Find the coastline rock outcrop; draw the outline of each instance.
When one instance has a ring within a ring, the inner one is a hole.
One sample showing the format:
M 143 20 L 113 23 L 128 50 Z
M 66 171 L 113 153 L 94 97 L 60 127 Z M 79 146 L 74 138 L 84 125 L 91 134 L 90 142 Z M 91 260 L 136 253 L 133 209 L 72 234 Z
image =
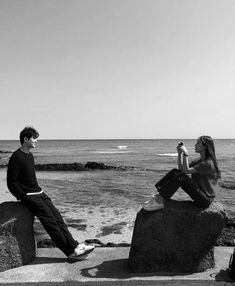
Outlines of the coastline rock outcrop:
M 35 169 L 41 171 L 83 171 L 87 170 L 83 164 L 82 163 L 78 163 L 74 162 L 76 163 L 53 163 L 41 164 L 37 164 L 35 165 Z
M 183 273 L 190 272 L 201 272 L 214 267 L 214 247 L 215 243 L 227 221 L 226 215 L 222 205 L 218 203 L 212 203 L 208 209 L 202 209 L 197 207 L 190 201 L 179 201 L 169 200 L 163 209 L 152 212 L 148 212 L 142 209 L 138 212 L 135 223 L 131 246 L 129 256 L 128 264 L 131 271 L 137 273 L 143 273 L 158 272 L 162 271 Z
M 34 217 L 30 211 L 25 207 L 19 203 L 15 202 L 5 202 L 0 205 L 0 272 L 9 269 L 21 266 L 29 263 L 35 258 L 36 254 L 36 246 L 34 236 L 33 225 Z

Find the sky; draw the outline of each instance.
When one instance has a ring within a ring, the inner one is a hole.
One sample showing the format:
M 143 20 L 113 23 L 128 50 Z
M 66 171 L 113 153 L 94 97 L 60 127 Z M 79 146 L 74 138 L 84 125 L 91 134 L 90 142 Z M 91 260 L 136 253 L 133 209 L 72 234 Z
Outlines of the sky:
M 20 131 L 26 126 L 33 126 L 40 132 L 40 139 L 142 139 L 175 138 L 196 138 L 202 135 L 209 135 L 215 138 L 235 138 L 235 0 L 0 0 L 0 107 L 0 140 L 11 139 L 18 139 Z

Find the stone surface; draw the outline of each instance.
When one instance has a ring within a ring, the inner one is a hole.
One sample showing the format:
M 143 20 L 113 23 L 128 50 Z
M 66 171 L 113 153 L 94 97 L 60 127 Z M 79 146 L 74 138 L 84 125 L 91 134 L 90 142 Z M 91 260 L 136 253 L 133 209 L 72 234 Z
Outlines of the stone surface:
M 142 209 L 138 212 L 135 223 L 128 262 L 129 267 L 132 272 L 138 273 L 159 272 L 161 271 L 187 273 L 185 272 L 201 272 L 214 267 L 214 246 L 218 237 L 226 223 L 227 218 L 222 205 L 218 203 L 214 203 L 207 209 L 202 209 L 197 207 L 190 201 L 178 201 L 170 200 L 165 205 L 164 209 L 159 210 L 152 212 L 148 212 Z
M 35 258 L 36 254 L 36 248 L 34 236 L 33 225 L 34 218 L 30 211 L 25 207 L 19 203 L 15 202 L 5 202 L 0 205 L 0 271 L 4 271 L 8 269 L 16 267 L 27 264 Z

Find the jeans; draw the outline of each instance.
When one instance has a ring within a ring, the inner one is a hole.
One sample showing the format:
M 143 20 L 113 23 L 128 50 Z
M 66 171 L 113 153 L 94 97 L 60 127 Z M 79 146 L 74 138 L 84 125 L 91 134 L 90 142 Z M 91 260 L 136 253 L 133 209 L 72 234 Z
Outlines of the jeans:
M 39 220 L 57 247 L 67 256 L 73 253 L 75 249 L 79 243 L 75 240 L 73 238 L 67 227 L 64 222 L 63 218 L 57 208 L 53 204 L 50 198 L 44 193 L 42 195 L 28 196 L 28 200 L 22 200 L 21 203 L 27 207 Z
M 187 175 L 183 172 L 177 169 L 173 169 L 165 175 L 155 186 L 160 194 L 165 200 L 169 200 L 174 194 L 178 189 L 180 187 L 191 197 L 197 206 L 202 207 L 209 207 L 209 206 L 212 202 L 214 198 L 212 197 L 208 197 L 197 185 L 195 181 L 194 181 Z

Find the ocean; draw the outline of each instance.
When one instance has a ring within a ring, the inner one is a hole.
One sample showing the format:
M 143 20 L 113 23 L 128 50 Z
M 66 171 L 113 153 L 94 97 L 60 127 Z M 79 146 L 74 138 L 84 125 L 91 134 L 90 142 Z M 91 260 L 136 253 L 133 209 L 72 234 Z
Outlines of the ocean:
M 72 163 L 76 162 L 84 164 L 89 161 L 102 162 L 109 165 L 134 167 L 123 170 L 118 169 L 106 170 L 74 171 L 37 171 L 38 183 L 52 199 L 65 218 L 72 230 L 82 232 L 89 238 L 100 238 L 109 240 L 123 241 L 130 240 L 136 212 L 141 208 L 141 204 L 155 192 L 154 184 L 169 170 L 177 166 L 177 159 L 176 146 L 179 139 L 157 139 L 155 140 L 39 140 L 36 148 L 32 151 L 34 155 L 36 164 L 67 163 Z M 215 139 L 215 145 L 217 157 L 222 176 L 220 189 L 216 200 L 225 205 L 229 217 L 235 217 L 235 139 Z M 2 141 L 0 143 L 0 165 L 7 164 L 10 153 L 19 147 L 19 141 Z M 194 152 L 194 145 L 197 139 L 180 139 L 184 141 L 189 153 L 189 161 L 199 156 Z M 180 189 L 174 196 L 175 199 L 191 199 Z M 127 239 L 120 239 L 121 235 Z

